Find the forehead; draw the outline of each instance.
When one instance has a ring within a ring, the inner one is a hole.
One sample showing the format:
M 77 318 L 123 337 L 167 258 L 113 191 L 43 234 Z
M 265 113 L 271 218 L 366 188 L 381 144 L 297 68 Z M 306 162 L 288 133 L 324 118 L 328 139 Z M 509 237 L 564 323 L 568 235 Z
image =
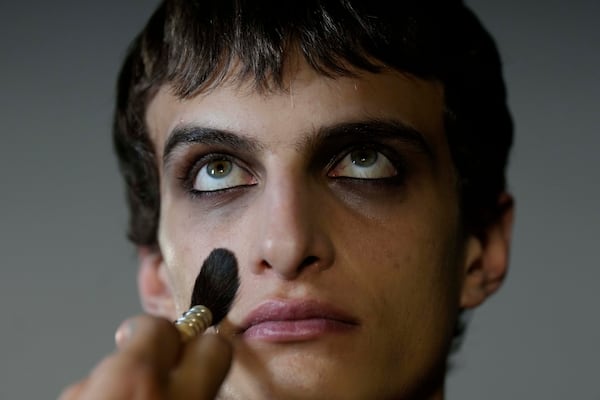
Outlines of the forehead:
M 422 133 L 432 145 L 444 143 L 443 132 L 444 97 L 442 84 L 434 81 L 427 81 L 405 74 L 388 70 L 378 73 L 359 72 L 354 76 L 332 78 L 321 75 L 306 65 L 301 65 L 286 75 L 284 88 L 267 92 L 259 92 L 248 82 L 226 81 L 216 88 L 187 99 L 178 98 L 169 85 L 162 86 L 150 103 L 146 115 L 146 121 L 157 155 L 162 155 L 169 134 L 180 126 L 202 126 L 226 130 L 253 138 L 267 146 L 289 142 L 296 143 L 322 127 L 348 122 L 358 122 L 366 120 L 396 120 Z

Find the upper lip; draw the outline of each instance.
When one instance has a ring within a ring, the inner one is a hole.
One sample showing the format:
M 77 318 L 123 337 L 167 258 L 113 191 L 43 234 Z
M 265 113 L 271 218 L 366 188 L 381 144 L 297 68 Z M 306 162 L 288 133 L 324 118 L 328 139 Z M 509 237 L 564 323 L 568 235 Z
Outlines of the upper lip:
M 320 318 L 333 320 L 354 325 L 358 325 L 358 320 L 352 316 L 328 303 L 313 299 L 270 299 L 261 303 L 248 314 L 242 321 L 241 328 L 242 332 L 253 326 L 266 322 L 303 320 Z

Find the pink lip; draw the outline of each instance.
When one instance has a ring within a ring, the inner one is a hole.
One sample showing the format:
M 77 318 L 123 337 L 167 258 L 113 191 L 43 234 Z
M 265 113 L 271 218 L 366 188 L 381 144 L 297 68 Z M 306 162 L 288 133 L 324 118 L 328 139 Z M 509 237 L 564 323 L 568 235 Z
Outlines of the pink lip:
M 243 322 L 241 334 L 247 339 L 255 339 L 273 342 L 284 342 L 312 340 L 326 334 L 347 332 L 357 327 L 358 323 L 356 319 L 328 304 L 313 300 L 278 300 L 267 300 L 253 310 Z

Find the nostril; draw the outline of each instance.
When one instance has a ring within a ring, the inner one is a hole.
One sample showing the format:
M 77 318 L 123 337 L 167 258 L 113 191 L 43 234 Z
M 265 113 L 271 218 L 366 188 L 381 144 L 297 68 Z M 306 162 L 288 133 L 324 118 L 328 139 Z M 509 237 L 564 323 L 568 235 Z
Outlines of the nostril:
M 309 256 L 305 258 L 300 265 L 299 268 L 302 269 L 311 265 L 312 264 L 316 263 L 318 261 L 318 257 L 314 256 Z

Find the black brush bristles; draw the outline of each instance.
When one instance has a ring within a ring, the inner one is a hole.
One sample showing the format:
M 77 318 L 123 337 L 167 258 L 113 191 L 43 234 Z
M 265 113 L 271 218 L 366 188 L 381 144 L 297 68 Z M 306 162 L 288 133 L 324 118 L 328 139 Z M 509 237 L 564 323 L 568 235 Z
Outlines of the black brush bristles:
M 196 279 L 192 293 L 190 308 L 197 305 L 202 305 L 206 307 L 211 311 L 213 318 L 212 325 L 218 325 L 229 311 L 237 292 L 239 286 L 239 282 L 237 261 L 233 253 L 226 249 L 220 248 L 213 250 L 205 260 Z

